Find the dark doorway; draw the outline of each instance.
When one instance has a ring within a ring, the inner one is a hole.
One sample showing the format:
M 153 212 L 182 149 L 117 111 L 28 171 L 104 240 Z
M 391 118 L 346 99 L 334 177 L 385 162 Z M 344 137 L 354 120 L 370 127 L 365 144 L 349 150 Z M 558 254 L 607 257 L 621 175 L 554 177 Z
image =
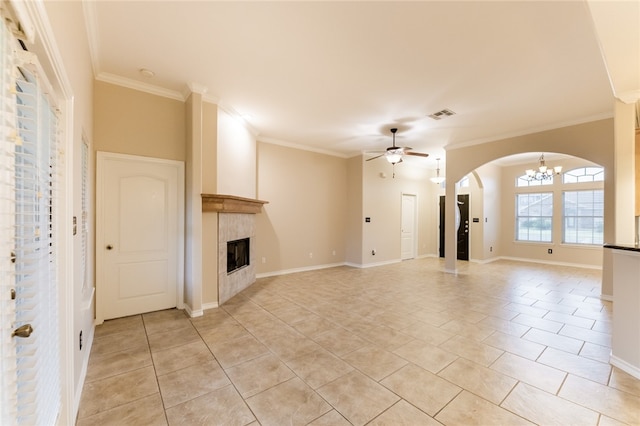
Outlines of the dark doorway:
M 458 197 L 458 206 L 460 213 L 460 226 L 457 232 L 457 260 L 469 260 L 469 194 L 460 194 Z M 439 240 L 440 240 L 439 253 L 439 257 L 444 257 L 445 243 L 444 231 L 445 227 L 445 196 L 440 196 L 439 209 L 440 213 Z

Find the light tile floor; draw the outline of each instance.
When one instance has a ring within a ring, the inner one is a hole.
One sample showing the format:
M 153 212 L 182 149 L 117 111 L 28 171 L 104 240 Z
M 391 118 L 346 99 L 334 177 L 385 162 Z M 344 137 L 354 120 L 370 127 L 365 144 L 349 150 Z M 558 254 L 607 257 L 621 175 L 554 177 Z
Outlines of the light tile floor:
M 206 311 L 204 316 L 190 319 L 180 310 L 168 310 L 108 321 L 97 327 L 78 416 L 78 425 L 116 424 L 121 425 L 250 425 L 440 425 L 517 425 L 521 424 L 562 425 L 640 425 L 640 381 L 609 365 L 612 304 L 599 299 L 601 271 L 504 261 L 481 265 L 459 261 L 459 274 L 445 274 L 441 259 L 423 259 L 367 269 L 341 267 L 261 279 L 220 308 Z

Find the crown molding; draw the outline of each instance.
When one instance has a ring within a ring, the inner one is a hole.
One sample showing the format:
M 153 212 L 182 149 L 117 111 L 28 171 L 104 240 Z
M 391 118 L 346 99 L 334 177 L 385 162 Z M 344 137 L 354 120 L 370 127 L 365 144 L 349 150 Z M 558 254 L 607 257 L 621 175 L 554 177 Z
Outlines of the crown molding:
M 187 98 L 189 94 L 194 93 L 199 94 L 204 96 L 207 93 L 208 89 L 206 86 L 199 83 L 193 82 L 189 82 L 191 83 L 187 83 L 186 92 L 183 92 L 184 97 L 185 99 Z
M 636 90 L 634 90 L 618 94 L 616 97 L 621 101 L 627 104 L 633 104 L 640 100 L 640 89 Z
M 206 93 L 207 94 L 203 94 L 202 99 L 203 102 L 205 102 L 218 105 L 220 102 L 220 98 L 217 96 L 212 94 Z
M 83 0 L 82 5 L 85 24 L 85 28 L 87 36 L 90 56 L 93 70 L 94 78 L 97 78 L 100 69 L 99 56 L 99 39 L 97 31 L 98 25 L 96 6 L 97 2 L 91 1 Z
M 613 112 L 609 113 L 604 113 L 569 121 L 556 123 L 545 126 L 536 127 L 510 133 L 498 135 L 447 145 L 444 146 L 445 151 L 453 150 L 490 142 L 522 136 L 566 127 L 588 123 L 605 119 L 613 118 Z
M 219 109 L 220 109 L 235 119 L 241 122 L 246 129 L 251 133 L 254 138 L 258 138 L 260 132 L 252 126 L 248 121 L 231 106 L 220 102 L 210 102 L 217 105 Z M 202 99 L 206 102 L 207 100 Z
M 96 80 L 129 88 L 135 90 L 184 102 L 185 99 L 182 93 L 176 91 L 145 83 L 108 73 L 102 72 L 96 76 Z
M 258 139 L 258 141 L 270 144 L 306 151 L 318 153 L 342 158 L 349 158 L 349 155 L 342 153 L 334 151 L 318 148 L 308 146 L 289 142 L 283 141 L 276 139 L 267 137 L 263 137 Z

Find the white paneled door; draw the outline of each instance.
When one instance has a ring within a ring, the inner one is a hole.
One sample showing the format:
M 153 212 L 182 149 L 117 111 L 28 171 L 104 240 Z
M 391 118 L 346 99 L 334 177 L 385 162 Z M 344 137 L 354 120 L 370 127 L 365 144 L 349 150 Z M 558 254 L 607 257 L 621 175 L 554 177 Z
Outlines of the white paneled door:
M 100 152 L 97 158 L 97 223 L 96 248 L 97 272 L 96 293 L 97 321 L 181 306 L 182 284 L 183 280 L 184 166 L 182 162 Z
M 415 234 L 416 230 L 416 196 L 411 194 L 402 194 L 402 213 L 401 236 L 401 259 L 404 260 L 415 258 L 416 246 Z

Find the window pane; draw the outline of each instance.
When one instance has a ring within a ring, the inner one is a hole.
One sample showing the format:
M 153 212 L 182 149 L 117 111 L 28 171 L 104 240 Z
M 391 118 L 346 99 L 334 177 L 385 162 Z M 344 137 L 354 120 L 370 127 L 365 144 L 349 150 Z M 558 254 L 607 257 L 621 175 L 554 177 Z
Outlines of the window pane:
M 516 178 L 516 187 L 529 187 L 534 186 L 549 185 L 553 184 L 553 175 L 544 180 L 530 180 L 526 174 Z
M 585 191 L 568 191 L 563 193 L 563 243 L 577 244 L 600 245 L 603 243 L 603 222 L 604 190 L 587 190 Z
M 563 183 L 567 184 L 572 183 L 604 181 L 604 169 L 601 167 L 584 167 L 570 170 L 563 173 Z
M 533 193 L 531 194 L 516 194 L 516 240 L 521 241 L 529 241 L 552 242 L 553 193 Z

